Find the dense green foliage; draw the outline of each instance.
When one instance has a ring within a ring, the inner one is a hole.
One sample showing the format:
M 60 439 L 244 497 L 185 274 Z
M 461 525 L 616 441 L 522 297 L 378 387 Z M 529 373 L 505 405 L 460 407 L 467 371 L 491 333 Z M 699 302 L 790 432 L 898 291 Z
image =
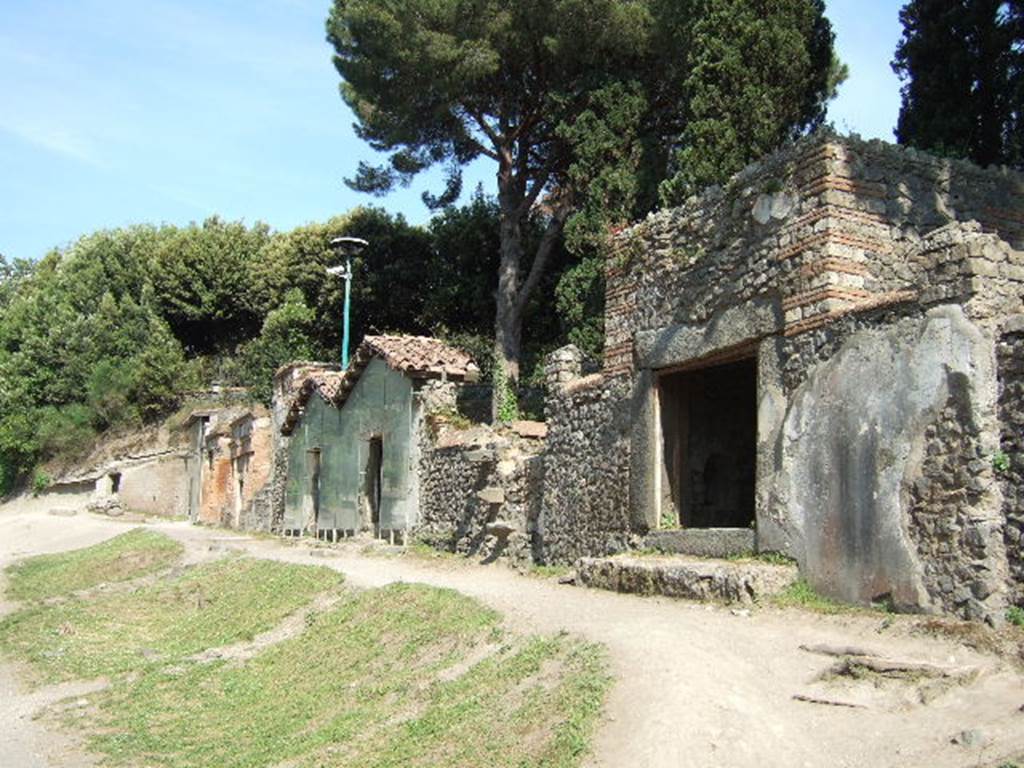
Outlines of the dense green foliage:
M 899 12 L 904 31 L 892 66 L 905 82 L 896 135 L 900 143 L 951 156 L 967 158 L 982 165 L 996 164 L 1021 165 L 1024 161 L 1024 3 L 1015 0 L 912 0 Z
M 449 202 L 461 190 L 461 167 L 476 158 L 488 158 L 496 165 L 500 222 L 495 315 L 495 360 L 512 386 L 519 380 L 524 318 L 529 301 L 551 263 L 552 250 L 567 226 L 570 248 L 581 254 L 602 243 L 609 223 L 620 223 L 648 210 L 657 202 L 657 189 L 669 204 L 706 184 L 722 180 L 754 158 L 821 122 L 828 99 L 844 72 L 832 55 L 832 32 L 821 0 L 629 0 L 483 0 L 471 4 L 455 0 L 335 0 L 326 26 L 344 98 L 357 117 L 359 135 L 390 158 L 384 166 L 361 165 L 351 186 L 380 195 L 436 163 L 448 169 L 448 187 L 436 198 L 426 195 L 427 203 Z M 544 235 L 533 245 L 523 234 L 531 216 L 544 219 Z
M 167 414 L 189 392 L 215 383 L 247 386 L 256 400 L 269 401 L 273 370 L 292 359 L 332 359 L 341 345 L 342 282 L 325 271 L 337 258 L 328 246 L 331 238 L 348 233 L 369 239 L 371 246 L 355 260 L 353 338 L 357 343 L 365 333 L 392 332 L 438 334 L 464 346 L 486 364 L 491 352 L 489 317 L 493 316 L 496 276 L 498 216 L 495 202 L 478 193 L 465 208 L 448 208 L 426 227 L 415 227 L 378 209 L 361 208 L 323 222 L 276 234 L 262 224 L 251 226 L 215 219 L 185 227 L 135 227 L 92 234 L 36 263 L 0 261 L 0 493 L 29 476 L 34 463 L 54 457 L 73 459 L 88 450 L 98 432 L 114 427 L 132 427 Z M 561 246 L 551 256 L 554 268 L 542 283 L 527 313 L 531 360 L 558 344 L 569 330 L 551 310 L 558 278 L 572 262 Z M 539 239 L 539 225 L 531 224 L 527 236 Z
M 699 0 L 693 3 L 669 4 L 676 11 L 670 17 L 676 49 L 687 52 L 679 73 L 682 98 L 680 106 L 683 128 L 678 137 L 672 136 L 674 148 L 670 160 L 670 178 L 662 185 L 662 197 L 671 204 L 709 184 L 720 183 L 752 161 L 823 122 L 827 103 L 846 74 L 846 68 L 834 58 L 832 29 L 824 14 L 824 0 Z

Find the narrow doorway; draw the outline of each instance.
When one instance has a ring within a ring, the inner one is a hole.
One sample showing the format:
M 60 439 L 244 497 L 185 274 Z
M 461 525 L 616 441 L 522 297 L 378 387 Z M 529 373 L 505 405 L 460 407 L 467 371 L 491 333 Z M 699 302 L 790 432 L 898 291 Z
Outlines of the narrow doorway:
M 307 461 L 307 485 L 304 497 L 303 510 L 304 514 L 303 529 L 311 532 L 315 531 L 320 509 L 320 486 L 321 464 L 321 452 L 319 448 L 308 450 L 306 455 Z
M 380 520 L 382 489 L 383 443 L 382 436 L 373 436 L 368 442 L 368 447 L 366 465 L 364 470 L 362 499 L 363 503 L 363 518 L 364 530 L 371 530 L 375 536 L 380 536 Z
M 249 454 L 235 458 L 235 498 L 233 523 L 234 527 L 239 527 L 245 499 L 245 480 L 248 469 L 249 461 Z M 319 471 L 317 471 L 318 481 L 319 486 Z M 317 498 L 320 496 L 317 491 Z
M 662 443 L 660 519 L 676 523 L 685 528 L 748 528 L 755 521 L 755 496 L 757 417 L 756 386 L 757 372 L 756 359 L 744 359 L 724 364 L 660 374 L 658 380 Z

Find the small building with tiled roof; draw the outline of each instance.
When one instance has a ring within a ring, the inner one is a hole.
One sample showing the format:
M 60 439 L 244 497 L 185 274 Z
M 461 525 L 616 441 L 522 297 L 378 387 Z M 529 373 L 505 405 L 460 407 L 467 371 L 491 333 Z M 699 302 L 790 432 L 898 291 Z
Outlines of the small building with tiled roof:
M 311 534 L 333 539 L 365 532 L 401 541 L 418 520 L 419 453 L 426 412 L 447 403 L 454 408 L 457 385 L 478 380 L 479 370 L 468 354 L 435 338 L 411 336 L 367 336 L 354 353 L 347 371 L 310 364 L 289 366 L 278 372 L 279 379 L 289 378 L 289 386 L 278 386 L 279 401 L 275 407 L 286 468 L 280 529 L 289 534 Z

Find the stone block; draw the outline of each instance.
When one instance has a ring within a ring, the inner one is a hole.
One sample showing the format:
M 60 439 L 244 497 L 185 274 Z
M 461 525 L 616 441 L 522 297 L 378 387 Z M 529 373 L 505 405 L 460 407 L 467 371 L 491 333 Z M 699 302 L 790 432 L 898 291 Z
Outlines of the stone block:
M 749 604 L 781 592 L 796 581 L 798 574 L 796 566 L 758 563 L 746 563 L 682 557 L 639 557 L 632 554 L 605 558 L 583 558 L 576 564 L 577 582 L 585 586 L 621 592 L 646 595 L 660 595 L 694 600 Z
M 687 529 L 658 531 L 650 533 L 644 538 L 643 547 L 667 553 L 688 555 L 702 557 L 713 557 L 722 558 L 755 552 L 756 540 L 755 530 L 748 528 L 721 528 L 719 529 Z
M 506 498 L 505 489 L 498 487 L 488 487 L 477 492 L 477 497 L 486 504 L 491 504 L 496 505 L 504 503 Z
M 548 430 L 547 426 L 544 422 L 520 420 L 511 422 L 510 427 L 515 433 L 521 437 L 533 439 L 542 439 L 546 437 Z

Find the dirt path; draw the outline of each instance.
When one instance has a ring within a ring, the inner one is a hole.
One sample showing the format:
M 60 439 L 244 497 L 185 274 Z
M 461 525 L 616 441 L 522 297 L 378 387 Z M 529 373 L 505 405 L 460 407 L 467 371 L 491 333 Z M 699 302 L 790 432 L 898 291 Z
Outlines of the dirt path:
M 1024 677 L 997 660 L 943 640 L 909 635 L 907 619 L 890 623 L 880 615 L 819 616 L 792 611 L 756 610 L 749 614 L 677 601 L 638 598 L 576 588 L 520 576 L 505 569 L 363 554 L 357 545 L 326 551 L 284 541 L 248 538 L 177 523 L 154 525 L 186 544 L 192 560 L 235 549 L 281 561 L 326 565 L 343 572 L 353 586 L 372 587 L 395 581 L 416 581 L 459 590 L 501 611 L 516 629 L 546 633 L 566 630 L 606 645 L 616 680 L 596 743 L 591 766 L 671 767 L 924 766 L 935 768 L 988 765 L 1024 751 Z M 977 670 L 978 677 L 969 684 L 936 689 L 921 682 L 815 682 L 834 660 L 800 650 L 802 644 L 859 645 L 885 656 Z M 60 519 L 37 509 L 0 508 L 0 565 L 31 551 L 80 547 L 124 531 L 125 524 L 85 515 Z M 0 702 L 0 744 L 12 737 L 12 707 L 25 706 L 16 694 Z M 793 700 L 795 693 L 857 706 L 832 706 Z M 970 746 L 951 743 L 963 731 L 973 731 Z M 14 768 L 70 764 L 28 761 Z

